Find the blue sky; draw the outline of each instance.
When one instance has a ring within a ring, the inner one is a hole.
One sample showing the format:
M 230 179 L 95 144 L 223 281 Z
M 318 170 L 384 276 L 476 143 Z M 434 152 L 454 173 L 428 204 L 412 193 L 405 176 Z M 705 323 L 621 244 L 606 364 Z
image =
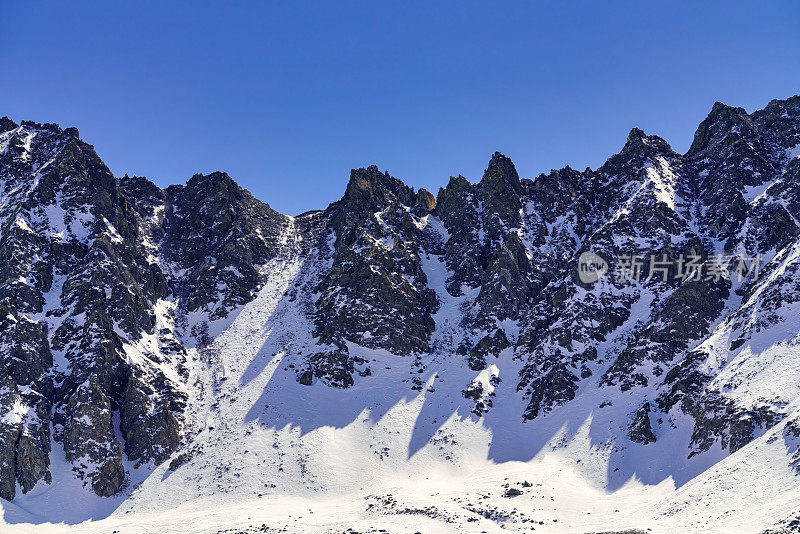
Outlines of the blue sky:
M 323 207 L 342 196 L 351 168 L 376 164 L 411 185 L 435 191 L 458 173 L 478 181 L 491 153 L 498 149 L 512 158 L 523 177 L 533 177 L 552 168 L 598 166 L 621 147 L 631 126 L 662 136 L 679 152 L 687 150 L 695 129 L 716 100 L 754 111 L 772 99 L 800 93 L 800 5 L 796 2 L 639 2 L 414 3 L 366 2 L 197 3 L 141 2 L 113 5 L 76 2 L 5 2 L 0 21 L 0 116 L 77 126 L 115 174 L 143 174 L 162 186 L 185 182 L 193 173 L 225 170 L 262 200 L 288 215 Z

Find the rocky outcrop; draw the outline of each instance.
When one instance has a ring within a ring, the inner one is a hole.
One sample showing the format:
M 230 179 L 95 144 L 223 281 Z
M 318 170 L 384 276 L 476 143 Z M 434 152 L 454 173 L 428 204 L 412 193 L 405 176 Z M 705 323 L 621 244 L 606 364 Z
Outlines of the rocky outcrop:
M 257 269 L 275 257 L 279 238 L 289 219 L 254 198 L 248 191 L 241 188 L 225 173 L 218 172 L 207 175 L 198 174 L 192 177 L 185 186 L 172 186 L 166 190 L 163 207 L 164 216 L 160 251 L 172 272 L 172 286 L 175 296 L 181 298 L 187 311 L 205 311 L 211 320 L 227 316 L 228 311 L 249 301 L 265 279 Z
M 629 436 L 632 441 L 645 445 L 656 441 L 657 439 L 653 432 L 650 420 L 650 403 L 646 403 L 634 414 L 634 419 L 629 428 Z
M 351 385 L 355 362 L 349 357 L 346 344 L 350 342 L 373 348 L 381 348 L 400 355 L 426 352 L 435 325 L 431 316 L 439 306 L 433 293 L 427 286 L 427 279 L 421 265 L 419 244 L 422 232 L 418 222 L 434 203 L 430 194 L 424 191 L 416 193 L 400 181 L 372 166 L 366 169 L 353 170 L 344 197 L 326 210 L 328 225 L 326 232 L 332 239 L 330 270 L 319 285 L 315 319 L 316 333 L 331 348 L 314 356 L 311 360 L 314 375 L 328 379 L 329 384 L 344 387 Z
M 103 391 L 98 375 L 94 374 L 77 387 L 68 400 L 65 407 L 66 417 L 64 426 L 63 441 L 67 461 L 71 461 L 79 476 L 90 479 L 92 488 L 98 495 L 106 497 L 115 494 L 120 488 L 125 478 L 125 472 L 122 463 L 122 453 L 120 444 L 114 437 L 111 402 Z
M 451 179 L 447 187 L 439 191 L 435 213 L 441 220 L 450 236 L 445 245 L 445 257 L 449 268 L 453 274 L 448 283 L 448 291 L 454 295 L 461 295 L 462 285 L 472 288 L 481 288 L 478 300 L 482 314 L 478 321 L 488 325 L 492 319 L 516 318 L 531 292 L 527 277 L 531 267 L 518 233 L 522 225 L 522 184 L 512 161 L 500 153 L 494 153 L 481 181 L 473 185 L 461 177 Z

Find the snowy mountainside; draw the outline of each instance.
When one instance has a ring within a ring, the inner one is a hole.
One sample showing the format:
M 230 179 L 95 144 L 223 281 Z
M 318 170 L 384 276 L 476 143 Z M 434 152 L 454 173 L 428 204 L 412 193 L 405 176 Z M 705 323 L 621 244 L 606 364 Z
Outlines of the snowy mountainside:
M 683 156 L 657 137 L 633 128 L 621 151 L 596 170 L 559 169 L 531 180 L 521 179 L 510 159 L 496 152 L 478 183 L 456 176 L 436 195 L 410 187 L 374 166 L 353 170 L 342 198 L 325 209 L 291 217 L 273 211 L 223 173 L 196 175 L 184 185 L 161 189 L 142 177 L 115 178 L 74 128 L 0 120 L 0 417 L 0 494 L 4 522 L 17 528 L 183 532 L 187 526 L 170 523 L 171 512 L 206 518 L 192 530 L 257 529 L 262 523 L 295 531 L 394 530 L 449 531 L 498 530 L 599 531 L 628 529 L 779 532 L 797 522 L 800 427 L 800 97 L 791 97 L 751 114 L 717 102 Z M 608 275 L 587 283 L 579 269 L 587 252 L 607 263 Z

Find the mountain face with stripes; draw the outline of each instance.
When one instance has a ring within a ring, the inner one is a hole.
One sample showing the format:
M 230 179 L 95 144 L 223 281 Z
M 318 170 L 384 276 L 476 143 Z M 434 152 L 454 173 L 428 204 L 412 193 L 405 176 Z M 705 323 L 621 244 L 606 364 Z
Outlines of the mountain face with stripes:
M 727 459 L 778 442 L 791 469 L 800 464 L 800 101 L 796 95 L 753 113 L 716 102 L 686 154 L 675 153 L 665 140 L 633 128 L 620 151 L 598 169 L 563 169 L 522 180 L 510 158 L 495 152 L 478 182 L 455 176 L 436 194 L 412 188 L 374 166 L 352 170 L 342 198 L 325 209 L 292 217 L 277 213 L 222 172 L 192 176 L 186 184 L 161 188 L 143 177 L 115 177 L 75 128 L 0 119 L 0 497 L 13 505 L 29 495 L 66 488 L 78 499 L 104 498 L 130 504 L 163 498 L 170 484 L 194 487 L 192 495 L 281 492 L 284 473 L 298 468 L 295 484 L 322 490 L 333 487 L 311 437 L 325 429 L 360 429 L 347 454 L 407 463 L 435 448 L 442 463 L 458 465 L 466 451 L 494 462 L 527 461 L 556 448 L 585 465 L 602 456 L 602 468 L 581 467 L 584 476 L 613 492 L 633 478 L 653 486 L 671 477 L 677 487 L 691 482 Z M 245 458 L 250 454 L 264 461 L 257 481 Z M 416 411 L 386 424 L 399 407 L 417 403 Z M 361 478 L 347 487 L 367 487 Z

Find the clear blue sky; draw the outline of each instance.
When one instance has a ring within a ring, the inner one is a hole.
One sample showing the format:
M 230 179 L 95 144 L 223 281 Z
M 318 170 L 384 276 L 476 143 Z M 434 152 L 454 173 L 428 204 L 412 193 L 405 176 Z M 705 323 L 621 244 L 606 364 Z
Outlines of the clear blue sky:
M 145 175 L 160 185 L 185 182 L 194 172 L 226 171 L 261 199 L 288 215 L 323 207 L 342 195 L 351 168 L 375 163 L 411 185 L 436 191 L 455 173 L 478 180 L 492 152 L 499 150 L 512 157 L 522 177 L 533 177 L 552 168 L 598 166 L 621 147 L 631 126 L 663 136 L 677 151 L 686 151 L 695 129 L 717 99 L 753 111 L 773 99 L 800 93 L 800 5 L 796 2 L 638 2 L 491 3 L 285 2 L 269 4 L 134 2 L 114 6 L 97 3 L 5 1 L 0 14 L 0 116 L 77 126 L 115 173 Z

